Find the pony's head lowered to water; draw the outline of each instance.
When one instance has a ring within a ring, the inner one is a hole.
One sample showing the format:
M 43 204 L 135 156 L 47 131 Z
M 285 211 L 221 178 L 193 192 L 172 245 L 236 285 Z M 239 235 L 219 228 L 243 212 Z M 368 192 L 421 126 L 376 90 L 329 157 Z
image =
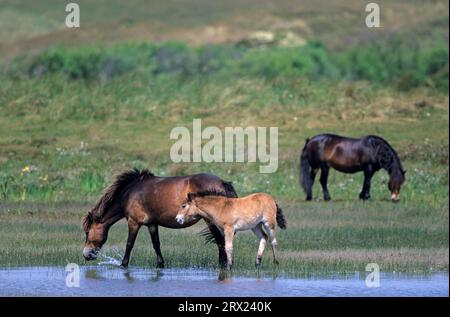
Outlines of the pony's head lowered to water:
M 108 229 L 104 222 L 94 221 L 94 217 L 92 212 L 88 212 L 83 219 L 83 229 L 85 233 L 86 237 L 83 251 L 83 255 L 85 259 L 89 261 L 96 259 L 101 248 L 107 239 Z
M 140 181 L 148 177 L 154 176 L 150 171 L 146 170 L 141 171 L 134 169 L 120 174 L 112 185 L 107 188 L 104 193 L 93 208 L 84 216 L 82 223 L 83 229 L 86 235 L 85 243 L 83 251 L 83 256 L 87 261 L 96 259 L 100 250 L 107 239 L 109 229 L 115 222 L 124 217 L 122 205 L 124 204 L 128 190 L 135 182 Z

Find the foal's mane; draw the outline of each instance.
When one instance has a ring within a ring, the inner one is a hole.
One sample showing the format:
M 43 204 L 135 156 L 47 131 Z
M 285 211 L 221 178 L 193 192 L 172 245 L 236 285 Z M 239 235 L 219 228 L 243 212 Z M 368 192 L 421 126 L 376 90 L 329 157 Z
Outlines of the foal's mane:
M 213 196 L 217 196 L 228 197 L 226 192 L 223 192 L 215 190 L 206 190 L 208 191 L 204 191 L 192 193 L 188 193 L 187 197 L 187 201 L 190 202 L 194 201 L 192 200 L 198 197 Z
M 113 183 L 108 187 L 106 189 L 95 205 L 87 214 L 83 219 L 83 230 L 88 231 L 89 227 L 92 223 L 94 219 L 101 219 L 105 211 L 119 198 L 123 195 L 130 186 L 138 181 L 142 181 L 149 177 L 153 177 L 155 175 L 153 173 L 146 169 L 140 171 L 136 168 L 126 171 L 118 175 Z

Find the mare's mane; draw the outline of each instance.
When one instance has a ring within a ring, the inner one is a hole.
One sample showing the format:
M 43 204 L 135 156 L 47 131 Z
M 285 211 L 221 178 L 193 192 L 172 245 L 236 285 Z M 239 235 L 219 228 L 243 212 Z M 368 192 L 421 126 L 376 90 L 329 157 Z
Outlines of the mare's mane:
M 149 177 L 153 177 L 155 175 L 150 171 L 146 169 L 142 170 L 134 169 L 126 171 L 118 175 L 115 180 L 104 192 L 95 205 L 87 214 L 83 219 L 83 228 L 86 233 L 89 229 L 90 225 L 93 223 L 94 219 L 98 220 L 102 218 L 106 210 L 110 208 L 112 204 L 122 197 L 129 187 L 137 182 L 141 182 Z

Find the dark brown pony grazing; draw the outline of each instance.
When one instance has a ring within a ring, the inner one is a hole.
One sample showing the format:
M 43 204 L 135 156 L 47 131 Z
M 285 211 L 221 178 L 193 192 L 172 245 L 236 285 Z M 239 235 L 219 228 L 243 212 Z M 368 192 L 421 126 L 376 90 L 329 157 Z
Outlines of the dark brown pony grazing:
M 146 170 L 141 171 L 134 169 L 120 174 L 115 181 L 105 192 L 95 205 L 83 219 L 83 228 L 86 234 L 86 239 L 83 254 L 86 260 L 92 260 L 96 258 L 102 246 L 106 242 L 109 228 L 119 220 L 125 217 L 128 222 L 128 237 L 125 254 L 122 263 L 123 268 L 128 266 L 130 256 L 136 237 L 141 226 L 147 226 L 152 240 L 153 247 L 157 256 L 157 267 L 164 267 L 164 262 L 161 252 L 158 231 L 158 225 L 170 228 L 177 229 L 188 227 L 198 222 L 200 218 L 191 220 L 181 225 L 175 220 L 180 205 L 184 202 L 188 193 L 193 192 L 213 190 L 219 192 L 228 197 L 238 197 L 230 182 L 226 182 L 216 176 L 209 174 L 200 174 L 176 177 L 159 177 Z M 211 237 L 217 243 L 219 250 L 219 261 L 222 266 L 226 265 L 227 259 L 224 247 L 224 239 L 218 228 L 213 224 L 207 222 Z
M 312 188 L 317 171 L 321 168 L 320 182 L 323 190 L 324 200 L 331 200 L 327 185 L 327 181 L 330 167 L 345 173 L 354 173 L 364 171 L 364 181 L 362 190 L 359 195 L 360 199 L 366 200 L 370 198 L 370 193 L 371 179 L 375 172 L 381 169 L 385 169 L 388 173 L 390 178 L 388 183 L 388 187 L 391 193 L 391 199 L 395 201 L 399 200 L 400 187 L 405 181 L 405 171 L 395 150 L 391 147 L 387 141 L 380 137 L 371 135 L 360 138 L 351 138 L 330 134 L 321 134 L 307 140 L 300 156 L 300 182 L 306 194 L 306 200 L 312 200 Z

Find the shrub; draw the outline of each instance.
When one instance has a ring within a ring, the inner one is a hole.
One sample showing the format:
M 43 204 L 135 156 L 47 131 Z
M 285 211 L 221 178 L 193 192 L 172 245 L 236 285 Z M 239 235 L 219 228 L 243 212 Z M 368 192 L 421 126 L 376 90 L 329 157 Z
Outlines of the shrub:
M 26 74 L 32 77 L 56 73 L 61 74 L 72 80 L 107 80 L 136 70 L 138 74 L 155 77 L 163 75 L 172 76 L 191 77 L 215 74 L 231 78 L 249 76 L 271 79 L 284 76 L 292 76 L 303 77 L 309 80 L 348 80 L 352 81 L 365 80 L 378 84 L 396 85 L 398 89 L 406 90 L 422 85 L 427 85 L 442 90 L 448 91 L 448 42 L 444 39 L 436 37 L 424 42 L 408 41 L 396 36 L 389 39 L 353 47 L 341 52 L 330 52 L 321 43 L 313 42 L 297 47 L 273 47 L 255 48 L 227 45 L 208 45 L 198 48 L 192 48 L 184 43 L 170 42 L 159 44 L 146 43 L 134 44 L 123 44 L 106 47 L 89 46 L 72 49 L 61 47 L 52 48 L 35 56 L 20 56 L 8 68 L 9 75 L 14 77 Z
M 325 77 L 333 77 L 337 74 L 335 66 L 331 63 L 328 51 L 321 45 L 317 43 L 311 43 L 305 46 L 289 48 L 253 49 L 247 50 L 241 60 L 234 63 L 234 71 L 240 75 L 249 75 L 273 78 L 282 75 L 300 75 L 314 79 Z

